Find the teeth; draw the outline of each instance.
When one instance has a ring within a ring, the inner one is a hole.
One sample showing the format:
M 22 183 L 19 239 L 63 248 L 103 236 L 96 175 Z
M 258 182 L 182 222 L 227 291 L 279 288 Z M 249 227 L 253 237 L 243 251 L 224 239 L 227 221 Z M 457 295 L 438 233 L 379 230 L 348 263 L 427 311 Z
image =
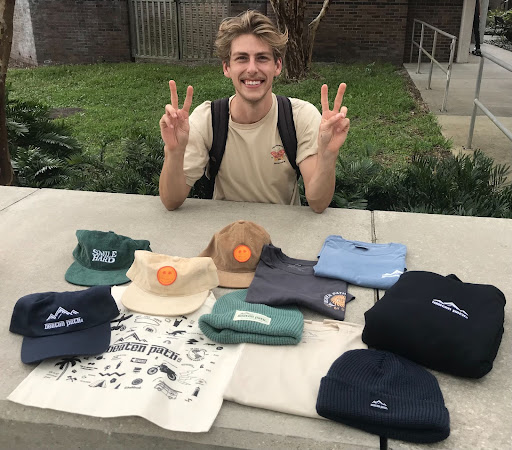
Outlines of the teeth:
M 247 85 L 257 85 L 261 84 L 261 81 L 252 81 L 246 80 L 243 82 Z

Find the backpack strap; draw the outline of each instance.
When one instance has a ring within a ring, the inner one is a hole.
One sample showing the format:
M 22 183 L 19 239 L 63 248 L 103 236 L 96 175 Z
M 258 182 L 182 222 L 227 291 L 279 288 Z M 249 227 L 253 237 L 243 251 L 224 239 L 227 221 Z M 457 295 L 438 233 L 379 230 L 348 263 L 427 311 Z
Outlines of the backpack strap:
M 211 104 L 211 110 L 213 137 L 212 147 L 209 152 L 208 177 L 206 177 L 205 184 L 206 198 L 213 198 L 213 194 L 216 176 L 217 176 L 224 153 L 227 139 L 229 120 L 229 98 L 226 97 L 212 101 Z
M 296 131 L 294 123 L 291 101 L 288 97 L 276 95 L 278 106 L 278 124 L 277 124 L 280 136 L 289 162 L 295 171 L 298 179 L 301 174 L 296 162 L 297 148 L 297 142 Z

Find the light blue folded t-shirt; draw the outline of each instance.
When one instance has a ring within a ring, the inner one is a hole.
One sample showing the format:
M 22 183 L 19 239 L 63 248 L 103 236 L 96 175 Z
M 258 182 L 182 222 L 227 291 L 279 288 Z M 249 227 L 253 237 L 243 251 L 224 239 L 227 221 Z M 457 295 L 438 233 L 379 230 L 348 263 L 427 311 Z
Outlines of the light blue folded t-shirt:
M 351 284 L 372 288 L 387 289 L 392 286 L 406 269 L 406 246 L 399 243 L 376 244 L 344 239 L 337 235 L 330 235 L 326 239 L 319 254 L 319 261 L 314 267 L 315 276 L 341 279 Z

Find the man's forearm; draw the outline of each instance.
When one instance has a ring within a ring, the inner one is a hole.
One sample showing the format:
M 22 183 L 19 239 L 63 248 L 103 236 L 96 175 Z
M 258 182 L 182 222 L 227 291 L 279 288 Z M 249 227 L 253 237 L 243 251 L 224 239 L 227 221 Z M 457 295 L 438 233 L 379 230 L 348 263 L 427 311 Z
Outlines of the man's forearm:
M 308 203 L 312 210 L 317 213 L 321 213 L 328 207 L 332 200 L 335 188 L 335 176 L 336 158 L 323 158 L 319 155 L 316 161 L 316 165 L 313 173 L 305 192 Z
M 177 151 L 169 152 L 165 150 L 165 157 L 159 181 L 159 188 L 160 198 L 165 207 L 169 210 L 173 210 L 181 206 L 187 197 L 190 191 L 190 187 L 186 183 L 185 175 L 183 169 L 184 151 Z

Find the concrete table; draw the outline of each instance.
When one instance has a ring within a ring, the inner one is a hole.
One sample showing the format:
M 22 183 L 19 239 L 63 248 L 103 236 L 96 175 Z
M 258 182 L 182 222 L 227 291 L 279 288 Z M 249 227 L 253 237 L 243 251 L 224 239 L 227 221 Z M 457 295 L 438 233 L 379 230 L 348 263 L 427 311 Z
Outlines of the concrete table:
M 451 435 L 444 443 L 438 444 L 435 448 L 499 449 L 512 448 L 512 349 L 510 317 L 512 313 L 512 220 L 504 219 L 383 212 L 374 212 L 376 242 L 398 241 L 408 246 L 408 270 L 424 270 L 446 275 L 453 273 L 465 282 L 495 285 L 502 291 L 508 301 L 505 308 L 505 330 L 497 357 L 490 373 L 478 380 L 466 379 L 432 371 L 438 379 L 451 418 Z
M 0 204 L 0 211 L 17 202 L 37 191 L 39 189 L 30 188 L 8 187 L 1 187 Z
M 290 257 L 314 260 L 328 234 L 338 234 L 347 238 L 370 242 L 401 242 L 407 245 L 409 269 L 431 270 L 443 274 L 455 272 L 465 281 L 493 283 L 511 299 L 510 264 L 507 260 L 512 245 L 512 221 L 503 220 L 330 209 L 319 215 L 304 207 L 209 201 L 188 199 L 178 211 L 167 212 L 157 197 L 44 189 L 40 190 L 0 187 L 0 307 L 4 348 L 0 394 L 0 448 L 36 448 L 67 449 L 71 446 L 85 448 L 170 448 L 189 449 L 208 448 L 287 449 L 356 449 L 379 448 L 379 437 L 333 422 L 299 417 L 225 402 L 210 432 L 197 434 L 168 431 L 138 417 L 104 419 L 24 406 L 7 401 L 6 397 L 32 369 L 20 362 L 21 337 L 7 331 L 13 306 L 19 297 L 33 292 L 77 290 L 82 288 L 66 283 L 63 275 L 73 260 L 72 251 L 76 244 L 75 230 L 80 229 L 111 231 L 138 239 L 149 239 L 154 252 L 185 257 L 197 256 L 206 246 L 214 233 L 235 220 L 244 219 L 256 222 L 268 231 L 274 244 Z M 467 380 L 437 373 L 452 420 L 452 435 L 432 448 L 512 448 L 512 430 L 510 423 L 512 396 L 509 374 L 512 367 L 509 323 L 493 371 L 481 380 Z M 375 290 L 350 286 L 350 290 L 357 298 L 347 306 L 346 321 L 364 324 L 364 312 L 371 307 L 379 293 Z M 422 448 L 408 443 L 390 441 L 391 448 Z M 213 292 L 217 297 L 229 291 L 217 288 Z M 319 320 L 319 316 L 308 312 L 307 317 Z

